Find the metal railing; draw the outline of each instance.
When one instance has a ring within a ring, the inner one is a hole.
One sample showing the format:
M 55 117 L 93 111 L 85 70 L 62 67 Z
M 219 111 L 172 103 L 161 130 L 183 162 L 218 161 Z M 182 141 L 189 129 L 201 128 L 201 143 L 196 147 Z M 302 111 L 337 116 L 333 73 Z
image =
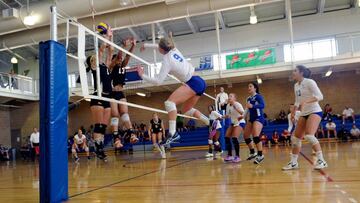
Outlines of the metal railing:
M 0 72 L 0 92 L 8 92 L 12 93 L 30 95 L 34 96 L 38 96 L 39 92 L 38 83 L 38 81 L 30 77 L 14 74 L 12 74 Z

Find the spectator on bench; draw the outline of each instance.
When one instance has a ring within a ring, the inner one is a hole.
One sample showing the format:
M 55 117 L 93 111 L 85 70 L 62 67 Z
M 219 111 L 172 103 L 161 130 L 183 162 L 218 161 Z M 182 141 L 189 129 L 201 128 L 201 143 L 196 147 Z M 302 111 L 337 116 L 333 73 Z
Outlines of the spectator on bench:
M 359 139 L 360 135 L 360 131 L 354 123 L 352 126 L 352 127 L 351 131 L 350 129 L 351 139 Z
M 184 127 L 184 117 L 178 116 L 177 115 L 176 121 L 177 131 L 179 132 L 183 132 L 185 128 Z M 178 111 L 178 114 L 182 114 L 182 112 L 180 111 Z
M 354 110 L 352 108 L 346 107 L 345 108 L 343 111 L 342 116 L 343 124 L 345 124 L 346 120 L 350 120 L 354 123 L 352 124 L 355 124 L 355 119 Z
M 279 135 L 277 131 L 278 130 L 274 130 L 270 141 L 271 141 L 272 144 L 278 144 L 279 140 Z
M 342 125 L 342 126 L 338 133 L 338 139 L 344 141 L 349 140 L 347 139 L 351 136 L 349 131 L 347 130 L 346 129 L 344 125 Z
M 265 146 L 268 141 L 268 140 L 266 135 L 263 131 L 260 136 L 260 140 L 261 140 L 263 146 Z
M 318 128 L 316 134 L 315 132 L 315 137 L 318 138 L 324 138 L 325 136 L 325 135 L 322 124 L 320 123 L 319 127 Z
M 332 109 L 330 105 L 331 104 L 326 104 L 324 107 L 323 111 L 323 115 L 322 120 L 327 121 L 330 119 L 332 119 Z
M 282 123 L 286 123 L 287 121 L 287 115 L 284 110 L 281 110 L 279 113 L 279 114 L 276 120 L 277 122 L 277 123 L 281 124 Z
M 281 140 L 284 144 L 284 146 L 290 146 L 291 142 L 291 136 L 290 132 L 286 129 L 284 129 L 282 133 L 280 139 L 281 137 Z
M 9 152 L 9 149 L 1 144 L 0 145 L 0 161 L 8 161 L 10 160 L 8 150 Z
M 337 137 L 336 125 L 332 120 L 331 118 L 329 121 L 328 119 L 328 121 L 325 127 L 326 127 L 327 133 L 327 137 L 330 138 L 330 135 L 333 134 L 336 139 Z

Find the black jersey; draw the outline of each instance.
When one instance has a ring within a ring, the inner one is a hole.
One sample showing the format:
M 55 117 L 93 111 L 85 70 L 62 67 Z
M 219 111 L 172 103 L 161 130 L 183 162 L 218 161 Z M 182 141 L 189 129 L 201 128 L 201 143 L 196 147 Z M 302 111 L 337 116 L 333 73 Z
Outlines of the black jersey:
M 111 77 L 108 69 L 106 65 L 105 64 L 101 64 L 99 65 L 100 73 L 100 81 L 102 84 L 102 92 L 107 93 L 111 93 L 112 91 Z M 94 85 L 94 90 L 96 93 L 97 89 L 97 85 L 96 70 L 91 69 L 93 75 Z
M 125 66 L 124 68 L 123 64 L 119 64 L 115 65 L 111 73 L 111 77 L 113 86 L 122 85 L 122 86 L 125 85 L 126 71 Z
M 158 120 L 156 123 L 153 118 L 150 122 L 151 126 L 151 129 L 153 133 L 157 133 L 162 132 L 163 128 L 162 130 L 162 123 L 161 119 L 158 119 Z

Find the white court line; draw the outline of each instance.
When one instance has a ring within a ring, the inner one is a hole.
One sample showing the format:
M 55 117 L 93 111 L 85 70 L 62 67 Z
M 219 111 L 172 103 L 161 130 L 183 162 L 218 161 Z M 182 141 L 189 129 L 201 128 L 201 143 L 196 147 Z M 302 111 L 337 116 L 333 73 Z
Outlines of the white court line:
M 352 203 L 358 203 L 358 201 L 353 198 L 349 198 L 349 201 Z
M 94 99 L 116 103 L 126 105 L 131 107 L 138 108 L 150 111 L 166 114 L 168 114 L 168 112 L 166 111 L 154 108 L 145 106 L 132 103 L 123 101 L 121 101 L 109 98 L 96 96 L 92 95 L 86 95 L 88 96 L 83 96 L 87 99 Z M 189 118 L 193 119 L 198 120 L 197 118 L 181 114 L 177 114 L 177 115 L 182 117 Z

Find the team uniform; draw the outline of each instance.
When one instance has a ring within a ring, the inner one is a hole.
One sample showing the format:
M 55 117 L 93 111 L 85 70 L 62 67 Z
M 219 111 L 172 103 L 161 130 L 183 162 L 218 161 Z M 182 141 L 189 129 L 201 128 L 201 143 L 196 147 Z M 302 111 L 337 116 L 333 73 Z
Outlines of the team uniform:
M 157 120 L 159 121 L 155 121 L 153 118 L 150 122 L 151 126 L 151 132 L 155 134 L 157 134 L 161 132 L 163 132 L 162 125 L 162 120 L 160 119 Z
M 264 125 L 265 121 L 263 109 L 265 108 L 265 103 L 263 98 L 262 95 L 258 94 L 253 95 L 255 96 L 251 96 L 247 98 L 247 103 L 249 103 L 253 105 L 254 106 L 250 109 L 248 109 L 249 117 L 249 122 L 252 123 L 256 121 L 257 121 Z
M 110 72 L 105 64 L 101 64 L 99 65 L 100 73 L 100 81 L 102 85 L 102 97 L 104 97 L 111 98 L 112 88 Z M 101 106 L 105 108 L 110 108 L 110 102 L 95 99 L 91 99 L 90 106 Z M 94 91 L 93 95 L 97 96 L 97 89 L 98 91 L 97 83 L 96 70 L 91 70 L 93 76 L 94 86 Z
M 242 127 L 244 130 L 246 122 L 244 118 L 243 118 L 239 120 L 238 118 L 241 116 L 242 116 L 236 109 L 240 110 L 240 111 L 244 112 L 244 108 L 243 107 L 239 102 L 235 102 L 233 105 L 229 104 L 227 106 L 226 110 L 226 114 L 230 116 L 231 122 L 231 124 L 233 127 L 238 126 Z
M 119 85 L 123 86 L 125 85 L 126 75 L 126 68 L 122 65 L 124 64 L 118 64 L 114 66 L 112 71 L 111 72 L 111 76 L 112 84 L 114 87 Z M 126 97 L 122 91 L 112 91 L 112 98 L 116 100 L 120 100 Z
M 219 132 L 222 128 L 222 126 L 219 120 L 217 120 L 222 118 L 222 115 L 216 111 L 212 111 L 209 115 L 209 121 L 210 125 L 209 126 L 209 132 L 210 132 L 208 141 L 209 149 L 207 155 L 206 153 L 206 157 L 213 157 L 213 151 L 212 146 L 214 143 L 215 150 L 219 156 L 222 152 L 220 145 L 220 142 L 215 137 L 218 131 Z
M 74 137 L 74 141 L 75 149 L 73 146 L 72 151 L 72 152 L 75 158 L 75 161 L 78 162 L 79 160 L 78 156 L 77 155 L 76 150 L 81 150 L 81 149 L 88 153 L 89 151 L 89 149 L 87 145 L 86 146 L 86 141 L 87 139 L 85 135 L 83 133 L 81 136 L 78 134 L 77 133 Z M 89 155 L 88 158 L 89 159 L 90 159 Z

